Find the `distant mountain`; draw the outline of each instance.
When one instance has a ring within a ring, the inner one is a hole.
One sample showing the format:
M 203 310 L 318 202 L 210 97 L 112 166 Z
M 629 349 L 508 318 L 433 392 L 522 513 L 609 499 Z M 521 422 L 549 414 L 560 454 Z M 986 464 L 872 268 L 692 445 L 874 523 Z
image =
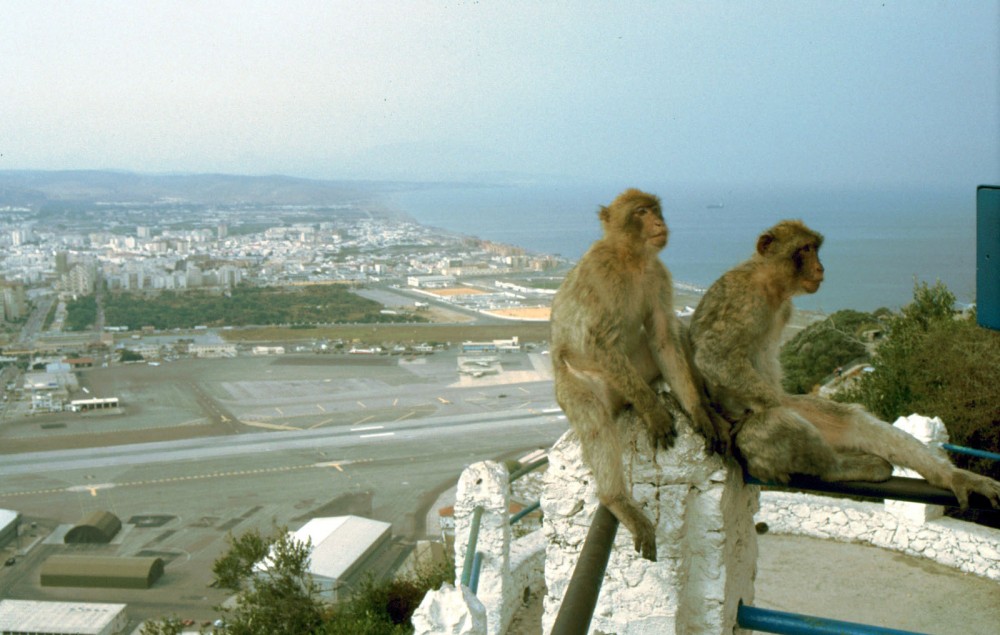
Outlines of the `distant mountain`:
M 109 171 L 0 171 L 0 206 L 25 206 L 36 208 L 51 201 L 138 203 L 149 203 L 167 200 L 199 204 L 255 204 L 316 205 L 337 204 L 374 198 L 378 193 L 414 186 L 396 183 L 365 181 L 323 181 L 281 176 L 248 176 L 213 174 L 145 174 Z

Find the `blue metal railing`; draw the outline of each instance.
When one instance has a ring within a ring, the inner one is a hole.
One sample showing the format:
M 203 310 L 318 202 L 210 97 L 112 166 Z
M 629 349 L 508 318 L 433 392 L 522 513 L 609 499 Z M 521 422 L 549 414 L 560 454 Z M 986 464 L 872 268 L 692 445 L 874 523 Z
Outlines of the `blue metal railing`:
M 742 628 L 782 635 L 921 635 L 920 633 L 893 629 L 858 623 L 848 622 L 825 618 L 771 610 L 741 604 L 738 609 L 737 618 L 738 625 Z
M 955 453 L 967 455 L 979 458 L 990 459 L 996 461 L 1000 461 L 1000 454 L 946 443 L 941 446 L 945 450 Z
M 482 507 L 477 506 L 474 510 L 469 535 L 469 540 L 462 569 L 461 584 L 469 588 L 474 594 L 477 592 L 479 576 L 481 571 L 483 554 L 477 550 L 479 532 L 483 511 Z M 548 463 L 548 456 L 522 466 L 509 475 L 508 482 L 512 482 Z M 540 507 L 540 501 L 536 501 L 510 517 L 509 522 L 512 525 Z
M 463 565 L 461 580 L 461 584 L 471 589 L 471 579 L 475 576 L 478 585 L 478 566 L 476 566 L 477 547 L 479 530 L 483 511 L 483 507 L 477 506 L 474 510 L 470 526 L 469 541 Z M 481 566 L 481 555 L 479 561 L 479 566 Z
M 574 635 L 587 632 L 603 579 L 604 572 L 617 529 L 617 520 L 613 523 L 603 520 L 602 514 L 613 517 L 603 505 L 599 505 L 576 567 L 565 594 L 551 635 Z M 857 481 L 830 483 L 811 477 L 795 475 L 785 484 L 763 482 L 744 473 L 745 482 L 763 487 L 901 500 L 949 506 L 958 506 L 958 500 L 951 491 L 932 486 L 922 479 L 895 477 L 879 483 Z M 737 620 L 739 627 L 764 632 L 791 635 L 921 635 L 917 633 L 777 611 L 741 605 L 738 611 Z M 990 501 L 977 494 L 970 496 L 969 508 L 992 509 Z M 977 456 L 991 453 L 975 450 Z

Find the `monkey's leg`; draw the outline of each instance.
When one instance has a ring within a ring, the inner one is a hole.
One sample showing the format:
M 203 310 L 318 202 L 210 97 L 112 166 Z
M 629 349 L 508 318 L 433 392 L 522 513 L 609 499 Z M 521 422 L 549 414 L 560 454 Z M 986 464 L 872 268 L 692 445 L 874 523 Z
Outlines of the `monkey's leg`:
M 578 385 L 572 388 L 572 382 L 560 382 L 557 386 L 557 399 L 579 438 L 584 461 L 594 474 L 598 498 L 632 534 L 636 551 L 645 559 L 656 561 L 655 529 L 631 496 L 625 478 L 622 460 L 622 448 L 617 427 L 617 422 L 605 403 Z
M 892 464 L 911 469 L 917 472 L 933 485 L 951 490 L 963 508 L 967 506 L 969 493 L 975 492 L 985 496 L 994 507 L 1000 507 L 1000 483 L 986 477 L 957 468 L 944 456 L 932 451 L 923 443 L 904 431 L 878 419 L 856 404 L 842 404 L 808 396 L 793 397 L 795 410 L 807 414 L 811 421 L 820 421 L 826 428 L 825 438 L 836 447 L 849 450 L 857 450 L 879 456 Z
M 813 475 L 828 481 L 867 480 L 885 480 L 891 473 L 891 465 L 877 456 L 851 452 L 846 453 L 835 450 L 811 423 L 791 408 L 779 407 L 751 415 L 743 425 L 736 437 L 736 444 L 746 463 L 749 473 L 759 479 L 787 482 L 789 475 L 795 473 Z

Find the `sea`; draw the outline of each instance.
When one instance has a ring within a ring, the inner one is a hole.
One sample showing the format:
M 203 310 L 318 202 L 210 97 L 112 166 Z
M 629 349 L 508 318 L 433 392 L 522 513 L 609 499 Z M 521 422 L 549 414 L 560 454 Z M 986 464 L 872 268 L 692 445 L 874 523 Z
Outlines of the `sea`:
M 820 255 L 826 269 L 826 281 L 816 294 L 796 298 L 795 305 L 802 310 L 830 313 L 843 309 L 870 311 L 883 307 L 895 310 L 911 302 L 915 283 L 942 281 L 963 305 L 975 301 L 976 191 L 921 188 L 811 188 L 739 186 L 725 187 L 638 184 L 640 188 L 660 196 L 670 233 L 669 243 L 661 256 L 678 284 L 704 290 L 725 271 L 752 255 L 758 234 L 782 219 L 799 218 L 826 237 Z M 576 261 L 601 234 L 596 212 L 630 184 L 605 184 L 560 182 L 493 185 L 435 185 L 393 192 L 389 204 L 423 225 L 520 247 L 537 254 L 555 254 Z

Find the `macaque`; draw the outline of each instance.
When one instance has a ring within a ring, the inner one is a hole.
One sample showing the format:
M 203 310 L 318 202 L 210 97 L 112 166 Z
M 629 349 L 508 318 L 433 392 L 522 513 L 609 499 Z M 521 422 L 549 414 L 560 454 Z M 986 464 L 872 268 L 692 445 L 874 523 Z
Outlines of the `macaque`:
M 824 268 L 818 256 L 824 238 L 798 220 L 785 220 L 759 235 L 754 256 L 724 274 L 705 294 L 691 321 L 689 332 L 695 362 L 713 403 L 733 425 L 736 453 L 744 462 L 749 474 L 763 481 L 787 482 L 790 474 L 807 474 L 829 481 L 884 481 L 892 475 L 892 464 L 913 469 L 933 485 L 951 490 L 964 509 L 972 492 L 985 496 L 994 507 L 1000 506 L 1000 482 L 958 468 L 907 433 L 873 416 L 859 405 L 842 404 L 814 396 L 786 394 L 782 389 L 778 342 L 792 312 L 792 296 L 816 293 L 824 279 Z
M 679 322 L 672 308 L 672 277 L 657 255 L 667 245 L 668 233 L 658 197 L 630 188 L 598 212 L 604 232 L 567 276 L 553 300 L 551 319 L 551 348 L 557 400 L 580 439 L 584 461 L 594 473 L 599 499 L 633 535 L 636 551 L 648 560 L 656 560 L 655 530 L 630 493 L 623 469 L 620 430 L 623 415 L 630 410 L 643 422 L 655 446 L 671 447 L 675 438 L 673 416 L 656 394 L 654 385 L 665 379 L 676 401 L 713 448 L 728 439 L 728 422 L 710 415 L 703 386 L 694 373 Z

